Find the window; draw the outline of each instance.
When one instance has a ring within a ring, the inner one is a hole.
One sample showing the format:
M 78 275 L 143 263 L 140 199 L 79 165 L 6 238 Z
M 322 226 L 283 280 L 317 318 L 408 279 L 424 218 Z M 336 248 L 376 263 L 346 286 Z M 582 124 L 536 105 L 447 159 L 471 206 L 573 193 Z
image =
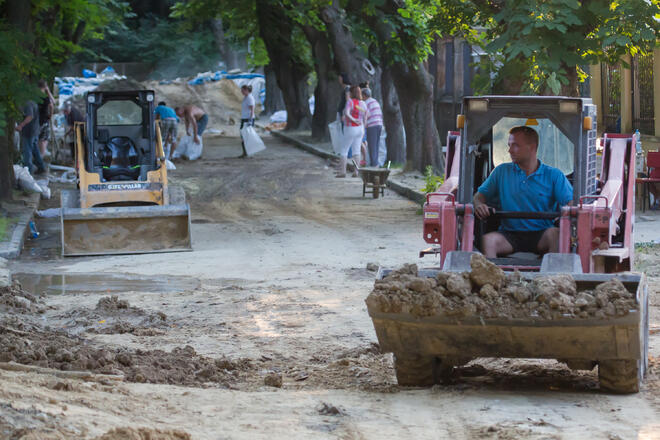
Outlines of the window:
M 97 109 L 97 125 L 142 125 L 142 108 L 134 102 L 126 100 L 127 101 L 109 101 L 107 102 Z
M 538 132 L 539 136 L 538 158 L 544 163 L 559 169 L 567 175 L 573 172 L 574 168 L 574 144 L 548 119 L 537 119 L 538 125 L 529 125 Z M 509 130 L 515 126 L 526 125 L 527 119 L 509 118 L 502 118 L 493 128 L 493 160 L 495 166 L 511 161 L 508 151 Z

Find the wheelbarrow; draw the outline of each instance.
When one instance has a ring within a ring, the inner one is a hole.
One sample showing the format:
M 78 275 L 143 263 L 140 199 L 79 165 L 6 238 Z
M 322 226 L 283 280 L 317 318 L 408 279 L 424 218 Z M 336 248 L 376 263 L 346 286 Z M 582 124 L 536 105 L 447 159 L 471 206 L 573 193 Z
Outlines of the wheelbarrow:
M 373 198 L 378 198 L 380 194 L 384 196 L 384 190 L 386 187 L 386 182 L 390 173 L 390 163 L 389 161 L 386 168 L 370 167 L 359 167 L 355 160 L 352 161 L 359 174 L 363 182 L 363 198 L 369 188 L 373 194 Z

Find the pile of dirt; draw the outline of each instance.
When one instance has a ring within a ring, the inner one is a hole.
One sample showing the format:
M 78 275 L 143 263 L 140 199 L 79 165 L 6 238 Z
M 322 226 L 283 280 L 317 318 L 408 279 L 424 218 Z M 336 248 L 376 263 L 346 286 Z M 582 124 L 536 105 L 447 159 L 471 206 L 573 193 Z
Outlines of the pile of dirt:
M 123 375 L 125 380 L 133 382 L 160 383 L 195 386 L 210 382 L 228 386 L 238 380 L 240 375 L 253 369 L 249 360 L 213 359 L 198 355 L 193 348 L 189 346 L 175 348 L 170 352 L 159 350 L 137 350 L 117 348 L 96 348 L 83 338 L 73 337 L 62 332 L 31 328 L 26 331 L 10 332 L 7 328 L 0 326 L 0 362 L 14 362 L 68 371 L 88 371 L 105 374 Z
M 480 254 L 474 254 L 471 259 L 471 271 L 462 273 L 452 272 L 439 272 L 435 278 L 419 277 L 416 264 L 406 265 L 377 281 L 366 302 L 370 310 L 386 313 L 407 313 L 417 317 L 442 316 L 461 318 L 476 316 L 484 318 L 538 318 L 547 319 L 576 318 L 604 318 L 608 316 L 622 316 L 637 308 L 634 295 L 616 278 L 598 285 L 592 290 L 578 291 L 574 277 L 564 274 L 541 276 L 531 280 L 524 279 L 518 272 L 507 274 Z
M 183 431 L 177 430 L 163 430 L 148 428 L 140 428 L 122 427 L 120 428 L 115 428 L 102 435 L 95 438 L 94 440 L 190 440 L 192 439 L 191 435 Z
M 209 128 L 223 129 L 235 125 L 240 119 L 240 110 L 243 97 L 238 86 L 232 80 L 224 79 L 214 82 L 209 82 L 198 85 L 189 85 L 186 80 L 178 80 L 165 83 L 154 81 L 139 82 L 130 79 L 107 81 L 98 86 L 98 90 L 108 91 L 127 90 L 154 90 L 156 97 L 156 102 L 165 101 L 170 108 L 191 104 L 201 107 L 209 116 Z M 180 128 L 180 132 L 185 131 Z
M 0 313 L 4 314 L 23 313 L 43 313 L 45 309 L 42 299 L 23 290 L 18 282 L 14 282 L 11 286 L 0 287 Z
M 214 359 L 199 355 L 189 346 L 175 348 L 171 351 L 99 347 L 92 346 L 91 341 L 61 329 L 53 329 L 45 325 L 44 321 L 32 315 L 43 308 L 37 298 L 22 290 L 16 283 L 11 288 L 3 288 L 0 292 L 2 307 L 0 311 L 0 362 L 11 362 L 69 371 L 88 371 L 96 373 L 123 375 L 126 381 L 199 386 L 209 382 L 228 387 L 243 380 L 254 369 L 250 361 L 245 359 L 232 360 L 225 358 Z M 135 307 L 115 296 L 100 299 L 93 311 L 76 310 L 77 315 L 86 314 L 95 318 L 102 316 L 137 316 L 149 321 L 165 322 L 166 316 L 161 313 L 150 313 Z M 115 325 L 122 325 L 122 321 L 115 321 Z
M 125 300 L 120 300 L 118 296 L 115 295 L 101 298 L 94 309 L 78 308 L 67 312 L 62 317 L 71 321 L 67 326 L 71 333 L 76 333 L 75 328 L 91 333 L 102 334 L 122 334 L 129 333 L 138 336 L 153 336 L 163 334 L 167 328 L 167 315 L 162 312 L 149 312 L 137 307 L 133 307 Z

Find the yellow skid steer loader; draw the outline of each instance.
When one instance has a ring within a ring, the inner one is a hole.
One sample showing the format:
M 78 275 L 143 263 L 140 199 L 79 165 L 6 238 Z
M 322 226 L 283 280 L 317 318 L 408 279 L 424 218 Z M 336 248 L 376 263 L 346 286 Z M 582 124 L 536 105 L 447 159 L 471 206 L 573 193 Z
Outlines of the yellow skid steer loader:
M 167 252 L 191 250 L 190 211 L 182 188 L 168 186 L 166 165 L 160 130 L 154 119 L 154 91 L 143 90 L 137 91 L 89 92 L 86 97 L 87 114 L 85 123 L 75 123 L 75 158 L 79 181 L 79 190 L 61 191 L 61 224 L 62 256 L 71 256 Z

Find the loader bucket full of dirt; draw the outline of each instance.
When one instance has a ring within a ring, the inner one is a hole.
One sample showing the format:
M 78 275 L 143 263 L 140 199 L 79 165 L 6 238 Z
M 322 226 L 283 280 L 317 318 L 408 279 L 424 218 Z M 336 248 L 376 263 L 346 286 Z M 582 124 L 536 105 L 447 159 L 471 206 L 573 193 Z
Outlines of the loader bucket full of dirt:
M 77 256 L 169 252 L 192 250 L 190 230 L 190 207 L 185 201 L 172 200 L 171 204 L 163 205 L 105 206 L 80 209 L 79 195 L 78 191 L 62 191 L 61 232 L 62 256 Z
M 646 282 L 643 274 L 521 273 L 506 273 L 479 254 L 472 257 L 471 270 L 460 272 L 433 270 L 418 270 L 416 265 L 407 265 L 395 271 L 381 271 L 366 302 L 382 352 L 394 352 L 397 379 L 400 385 L 427 386 L 446 381 L 451 377 L 453 368 L 480 357 L 558 359 L 573 369 L 591 370 L 597 365 L 601 389 L 619 393 L 637 392 L 646 371 L 648 359 L 648 302 Z

